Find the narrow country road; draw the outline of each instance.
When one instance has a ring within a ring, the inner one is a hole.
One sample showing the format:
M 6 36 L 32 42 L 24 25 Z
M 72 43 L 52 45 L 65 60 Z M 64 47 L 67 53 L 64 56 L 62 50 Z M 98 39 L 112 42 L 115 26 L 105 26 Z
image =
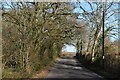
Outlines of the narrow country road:
M 81 79 L 82 80 L 84 79 L 85 80 L 90 80 L 88 79 L 95 80 L 106 80 L 102 78 L 104 77 L 102 77 L 95 73 L 89 70 L 84 67 L 78 62 L 77 61 L 77 60 L 72 57 L 62 57 L 61 59 L 57 61 L 57 62 L 53 67 L 48 75 L 45 79 L 46 80 L 52 78 L 53 79 L 58 78 L 56 79 L 61 78 L 67 79 L 66 78 L 68 79 L 73 78 Z

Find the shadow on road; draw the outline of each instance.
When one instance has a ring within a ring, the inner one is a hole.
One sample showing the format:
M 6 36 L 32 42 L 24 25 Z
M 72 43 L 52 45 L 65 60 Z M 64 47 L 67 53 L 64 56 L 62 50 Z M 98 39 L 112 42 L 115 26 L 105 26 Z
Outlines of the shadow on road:
M 54 79 L 56 78 L 59 79 L 57 78 L 61 79 L 59 78 L 65 79 L 63 78 L 67 79 L 65 78 L 69 79 L 67 78 L 71 79 L 74 78 L 84 80 L 91 80 L 89 79 L 94 80 L 104 80 L 102 77 L 93 72 L 89 70 L 84 67 L 83 66 L 81 63 L 77 62 L 77 60 L 73 57 L 63 56 L 65 57 L 61 57 L 61 59 L 57 62 L 56 63 L 52 69 L 51 70 L 46 79 L 51 79 L 55 78 Z

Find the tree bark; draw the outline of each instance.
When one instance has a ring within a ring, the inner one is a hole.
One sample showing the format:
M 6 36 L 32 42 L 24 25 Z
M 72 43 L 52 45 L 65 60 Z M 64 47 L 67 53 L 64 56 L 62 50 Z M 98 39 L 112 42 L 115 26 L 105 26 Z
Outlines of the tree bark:
M 95 53 L 95 49 L 97 44 L 97 42 L 100 36 L 102 30 L 102 26 L 100 26 L 100 29 L 96 37 L 95 38 L 92 49 L 91 56 L 91 61 L 94 62 L 95 56 L 94 57 Z

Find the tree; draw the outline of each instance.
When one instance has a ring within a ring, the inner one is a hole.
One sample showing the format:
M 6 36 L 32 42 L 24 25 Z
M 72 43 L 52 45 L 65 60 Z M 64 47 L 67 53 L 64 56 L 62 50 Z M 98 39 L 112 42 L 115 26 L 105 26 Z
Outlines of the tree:
M 90 5 L 90 11 L 88 11 L 84 8 L 82 6 L 81 2 L 78 2 L 78 4 L 79 8 L 84 12 L 80 13 L 80 16 L 82 16 L 78 19 L 86 20 L 88 23 L 90 28 L 89 28 L 92 32 L 91 31 L 89 37 L 93 37 L 88 39 L 91 39 L 88 41 L 88 45 L 91 43 L 89 42 L 93 42 L 92 46 L 91 55 L 91 59 L 93 63 L 95 56 L 95 50 L 98 43 L 98 41 L 100 38 L 102 34 L 102 26 L 103 22 L 102 24 L 103 17 L 102 13 L 104 9 L 105 23 L 105 35 L 109 34 L 110 33 L 114 33 L 112 32 L 115 28 L 116 23 L 117 25 L 115 17 L 113 21 L 114 23 L 111 24 L 111 20 L 109 19 L 113 18 L 114 13 L 115 15 L 115 11 L 116 11 L 120 8 L 114 7 L 112 6 L 117 4 L 113 3 L 112 1 L 111 3 L 102 3 L 96 2 L 92 3 L 90 2 L 86 2 L 89 7 Z M 88 51 L 89 47 L 89 45 L 87 48 Z M 110 36 L 113 34 L 108 35 Z M 104 4 L 104 6 L 102 5 Z M 112 29 L 109 29 L 110 28 Z
M 34 59 L 30 57 L 35 56 L 36 56 L 36 61 L 40 61 L 44 60 L 46 54 L 48 54 L 49 58 L 52 59 L 53 57 L 53 49 L 56 44 L 57 51 L 59 54 L 64 44 L 68 41 L 69 41 L 72 33 L 73 27 L 75 23 L 74 21 L 68 21 L 68 15 L 73 15 L 71 5 L 68 3 L 62 3 L 64 4 L 58 3 L 48 3 L 30 2 L 12 2 L 10 3 L 3 3 L 3 15 L 2 13 L 3 18 L 3 22 L 7 23 L 6 27 L 5 32 L 9 31 L 8 23 L 11 27 L 14 27 L 10 29 L 14 30 L 16 36 L 12 35 L 13 33 L 12 31 L 11 34 L 9 34 L 5 33 L 6 36 L 4 38 L 6 43 L 7 41 L 14 41 L 18 47 L 13 46 L 13 42 L 8 42 L 8 44 L 9 46 L 5 46 L 5 44 L 5 43 L 3 44 L 5 47 L 4 48 L 4 58 L 3 63 L 8 62 L 7 63 L 11 64 L 9 58 L 7 62 L 6 56 L 7 51 L 14 51 L 12 52 L 8 52 L 10 56 L 11 56 L 16 59 L 19 59 L 14 62 L 19 62 L 20 66 L 21 69 L 27 71 L 25 72 L 31 73 L 32 69 L 31 65 L 33 66 Z M 6 50 L 8 47 L 9 49 L 11 44 L 12 48 L 10 50 Z M 38 66 L 42 63 L 39 63 Z M 5 66 L 9 66 L 5 64 Z M 8 7 L 4 6 L 7 5 Z M 9 35 L 10 37 L 7 36 Z M 9 38 L 12 37 L 14 38 Z M 35 64 L 34 66 L 36 66 Z M 13 54 L 14 53 L 16 54 Z

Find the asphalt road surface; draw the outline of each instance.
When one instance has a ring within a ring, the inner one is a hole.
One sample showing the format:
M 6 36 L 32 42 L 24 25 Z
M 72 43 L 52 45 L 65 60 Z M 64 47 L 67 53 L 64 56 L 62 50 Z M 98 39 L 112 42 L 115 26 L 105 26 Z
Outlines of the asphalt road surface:
M 57 62 L 50 71 L 50 72 L 46 78 L 45 79 L 45 80 L 50 79 L 69 79 L 74 78 L 82 80 L 105 80 L 103 77 L 87 69 L 75 59 L 72 57 L 62 57 L 61 59 L 57 61 Z

